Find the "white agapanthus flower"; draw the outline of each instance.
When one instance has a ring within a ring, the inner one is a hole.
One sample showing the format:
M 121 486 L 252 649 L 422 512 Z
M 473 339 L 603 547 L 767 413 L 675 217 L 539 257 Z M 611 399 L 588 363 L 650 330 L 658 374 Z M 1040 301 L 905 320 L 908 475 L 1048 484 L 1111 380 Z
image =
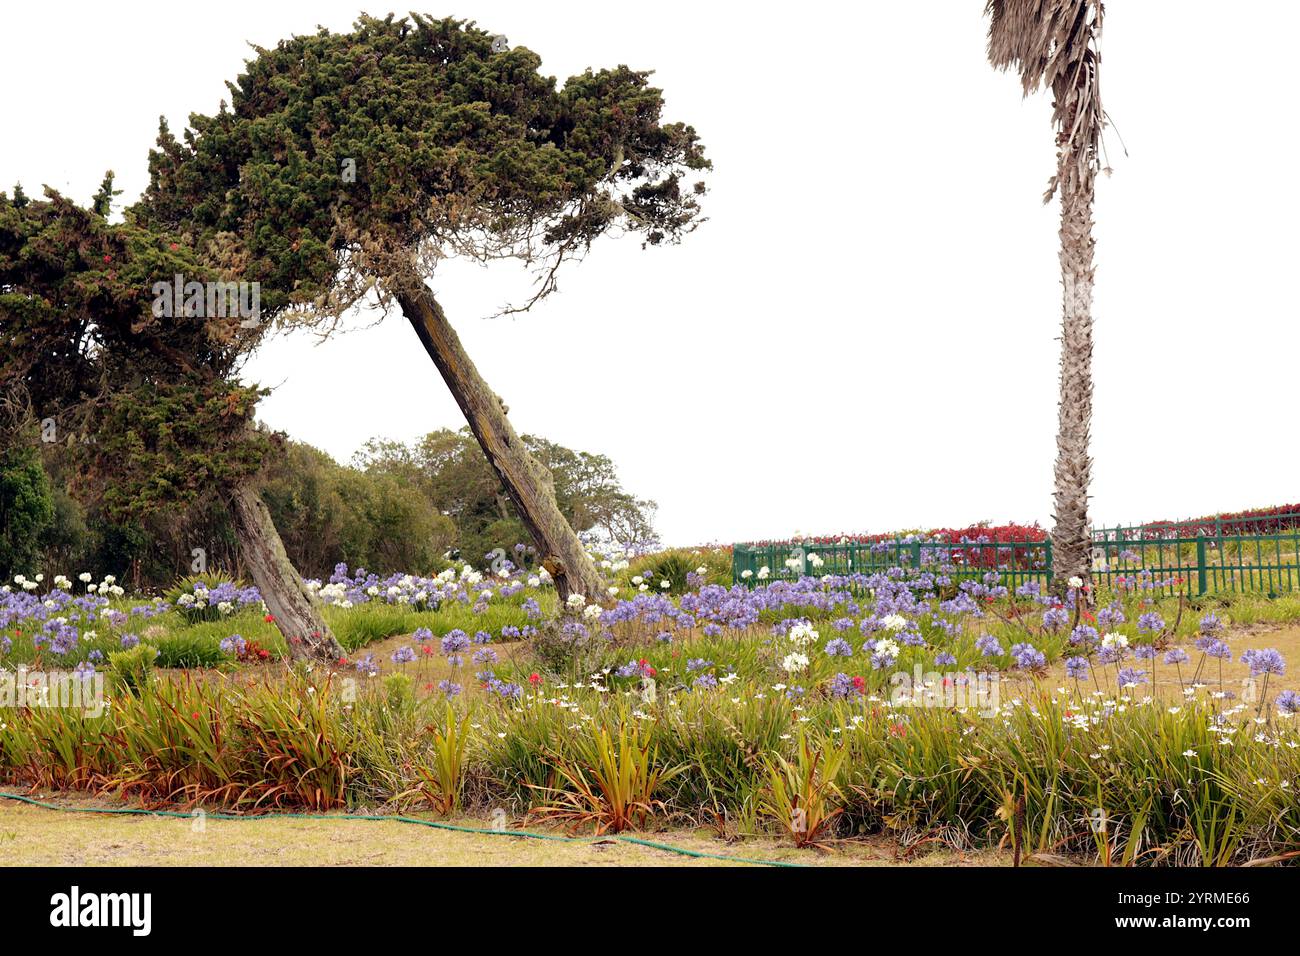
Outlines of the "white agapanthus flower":
M 819 633 L 809 623 L 799 623 L 791 627 L 788 637 L 791 642 L 799 647 L 806 647 L 818 642 L 819 638 Z
M 569 595 L 566 601 L 566 605 L 572 609 L 582 609 L 586 603 L 585 596 L 575 593 Z
M 745 569 L 741 574 L 742 579 L 747 579 L 753 577 L 754 572 L 749 569 Z
M 907 619 L 901 615 L 897 614 L 889 614 L 880 619 L 881 625 L 887 630 L 893 632 L 899 632 L 906 628 L 907 624 Z
M 93 576 L 88 572 L 84 572 L 78 575 L 78 580 L 85 584 L 89 584 L 93 580 Z
M 1121 634 L 1112 632 L 1104 635 L 1101 642 L 1103 647 L 1109 648 L 1113 647 L 1126 648 L 1129 646 L 1128 638 Z
M 900 651 L 899 645 L 891 639 L 885 638 L 877 641 L 872 650 L 873 654 L 881 654 L 891 657 L 897 657 Z
M 782 666 L 788 673 L 797 673 L 806 669 L 809 664 L 809 658 L 804 654 L 796 652 L 792 652 L 783 659 Z
M 1071 576 L 1067 582 L 1069 587 L 1076 590 L 1082 588 L 1084 583 L 1080 577 L 1076 576 Z
M 770 575 L 770 568 L 764 564 L 759 570 L 757 576 L 760 580 L 768 578 Z

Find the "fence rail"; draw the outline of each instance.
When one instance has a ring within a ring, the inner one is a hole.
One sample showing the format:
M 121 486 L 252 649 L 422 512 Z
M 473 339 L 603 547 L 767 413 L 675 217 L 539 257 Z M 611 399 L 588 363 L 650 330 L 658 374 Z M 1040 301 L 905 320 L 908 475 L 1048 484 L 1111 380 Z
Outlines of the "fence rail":
M 1141 588 L 1167 593 L 1197 595 L 1226 591 L 1266 592 L 1271 595 L 1300 589 L 1300 526 L 1274 534 L 1221 533 L 1185 535 L 1178 529 L 1163 536 L 1152 535 L 1149 527 L 1100 529 L 1094 532 L 1093 581 L 1100 586 Z M 1052 582 L 1052 545 L 1050 539 L 943 543 L 908 537 L 875 542 L 743 544 L 733 546 L 733 582 L 750 586 L 803 576 L 870 574 L 896 567 L 913 568 L 951 566 L 950 577 L 960 580 L 996 573 L 1000 583 L 1012 588 L 1034 581 L 1047 588 Z

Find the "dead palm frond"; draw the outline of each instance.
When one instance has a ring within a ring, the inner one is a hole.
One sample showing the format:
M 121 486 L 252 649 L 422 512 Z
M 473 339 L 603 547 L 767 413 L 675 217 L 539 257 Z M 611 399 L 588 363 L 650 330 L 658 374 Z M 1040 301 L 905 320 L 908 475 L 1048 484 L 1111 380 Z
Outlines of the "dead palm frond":
M 1053 123 L 1057 130 L 1058 168 L 1043 199 L 1048 202 L 1062 184 L 1077 187 L 1089 185 L 1101 167 L 1102 133 L 1106 121 L 1099 88 L 1100 38 L 1105 6 L 1098 0 L 988 0 L 985 11 L 990 18 L 987 55 L 994 68 L 1019 71 L 1025 96 L 1045 86 L 1053 91 Z

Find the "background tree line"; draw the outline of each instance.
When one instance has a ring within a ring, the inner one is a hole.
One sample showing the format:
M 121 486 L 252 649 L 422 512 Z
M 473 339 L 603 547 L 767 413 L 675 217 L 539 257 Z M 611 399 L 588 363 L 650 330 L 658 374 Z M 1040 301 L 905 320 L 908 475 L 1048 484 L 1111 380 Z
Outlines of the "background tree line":
M 447 555 L 484 567 L 492 550 L 531 542 L 519 516 L 468 428 L 436 431 L 410 444 L 375 438 L 345 466 L 311 445 L 279 438 L 266 465 L 261 493 L 292 562 L 307 576 L 327 577 L 339 562 L 377 572 L 427 572 L 445 566 Z M 0 454 L 0 572 L 7 581 L 18 573 L 112 573 L 135 588 L 159 588 L 190 572 L 199 547 L 208 566 L 242 573 L 235 531 L 227 509 L 214 499 L 188 508 L 158 509 L 129 522 L 111 520 L 99 497 L 78 487 L 65 443 L 43 443 L 35 440 L 12 445 Z M 623 488 L 609 457 L 575 450 L 526 434 L 522 440 L 554 475 L 557 502 L 565 516 L 585 539 L 641 549 L 654 543 L 654 502 L 635 497 Z

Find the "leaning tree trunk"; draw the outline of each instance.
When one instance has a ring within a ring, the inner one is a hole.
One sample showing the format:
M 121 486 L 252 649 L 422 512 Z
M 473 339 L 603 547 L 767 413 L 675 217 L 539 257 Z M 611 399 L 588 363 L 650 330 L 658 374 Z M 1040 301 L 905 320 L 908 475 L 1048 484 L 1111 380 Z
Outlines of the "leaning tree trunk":
M 457 402 L 492 467 L 516 507 L 542 558 L 543 565 L 554 579 L 561 602 L 578 593 L 594 604 L 603 600 L 605 584 L 592 559 L 557 506 L 551 473 L 529 453 L 508 420 L 506 408 L 499 396 L 490 389 L 477 370 L 433 294 L 418 277 L 407 274 L 395 282 L 394 295 Z
M 1095 177 L 1090 169 L 1080 175 L 1061 177 L 1060 261 L 1062 272 L 1063 298 L 1057 448 L 1055 467 L 1053 550 L 1053 586 L 1063 590 L 1072 576 L 1088 581 L 1091 571 L 1091 537 L 1088 518 L 1088 496 L 1091 462 L 1089 454 L 1090 421 L 1092 412 L 1092 297 L 1094 277 L 1093 261 L 1092 212 Z
M 293 657 L 337 662 L 345 656 L 321 614 L 320 610 L 290 560 L 265 504 L 254 487 L 245 483 L 238 486 L 227 496 L 243 559 Z

